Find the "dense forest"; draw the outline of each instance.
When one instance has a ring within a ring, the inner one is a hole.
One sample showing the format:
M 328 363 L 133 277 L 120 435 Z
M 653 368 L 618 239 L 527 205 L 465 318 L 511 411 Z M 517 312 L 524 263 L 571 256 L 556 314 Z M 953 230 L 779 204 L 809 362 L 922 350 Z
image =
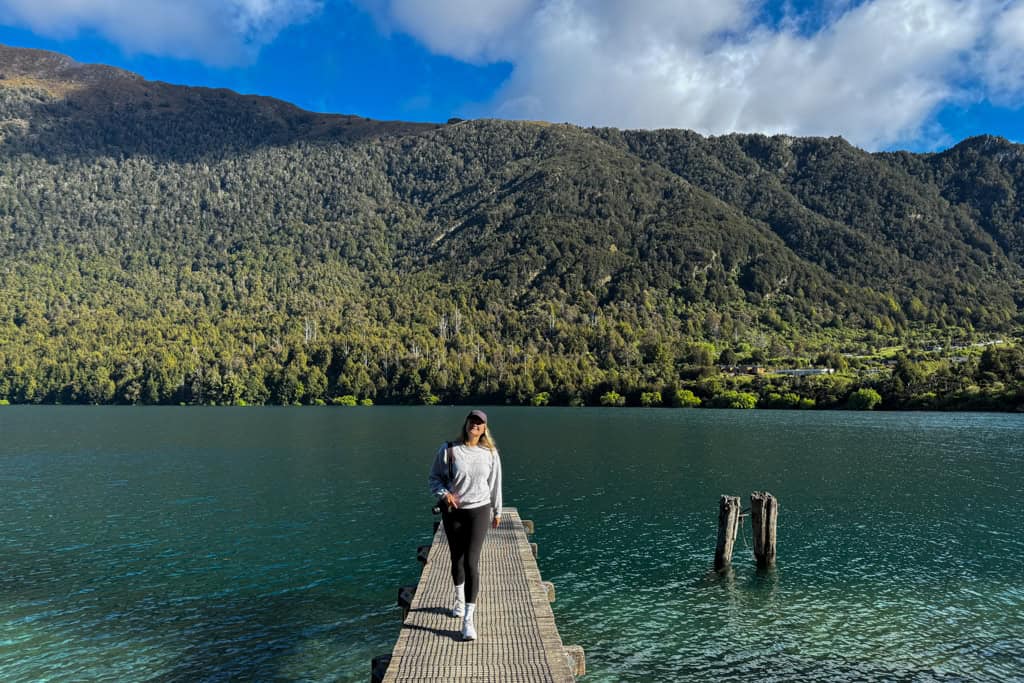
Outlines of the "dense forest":
M 153 82 L 110 67 L 82 65 L 55 53 L 0 47 L 0 402 L 202 404 L 512 403 L 517 404 L 1024 409 L 1024 201 L 1024 147 L 993 136 L 969 139 L 940 154 L 866 153 L 837 138 L 737 135 L 707 137 L 681 130 L 633 131 L 492 120 L 415 124 L 311 113 L 273 99 Z

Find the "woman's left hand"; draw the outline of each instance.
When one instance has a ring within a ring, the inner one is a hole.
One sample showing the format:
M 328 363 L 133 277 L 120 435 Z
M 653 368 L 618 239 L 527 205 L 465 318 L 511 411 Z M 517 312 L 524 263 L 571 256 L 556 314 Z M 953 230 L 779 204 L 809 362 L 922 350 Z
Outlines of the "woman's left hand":
M 494 528 L 498 528 L 501 519 L 500 515 L 493 517 L 492 523 L 492 527 Z

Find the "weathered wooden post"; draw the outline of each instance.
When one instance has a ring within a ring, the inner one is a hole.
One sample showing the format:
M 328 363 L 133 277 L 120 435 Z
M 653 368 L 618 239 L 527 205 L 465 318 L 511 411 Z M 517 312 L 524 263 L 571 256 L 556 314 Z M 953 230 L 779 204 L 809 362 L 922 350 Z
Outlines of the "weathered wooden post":
M 391 660 L 393 656 L 389 655 L 382 655 L 373 658 L 371 664 L 371 683 L 382 683 Z
M 411 608 L 411 604 L 416 592 L 417 587 L 415 584 L 399 587 L 398 592 L 397 604 L 402 610 L 402 620 L 405 621 Z
M 768 567 L 774 565 L 776 560 L 776 540 L 778 503 L 774 496 L 767 492 L 752 492 L 751 497 L 751 517 L 753 528 L 753 549 L 756 561 L 759 567 Z
M 584 649 L 580 646 L 576 645 L 564 646 L 564 652 L 574 676 L 578 678 L 586 675 L 586 659 Z
M 741 515 L 740 497 L 723 495 L 720 497 L 718 531 L 718 535 L 715 556 L 715 570 L 720 571 L 731 564 L 735 541 L 739 526 Z

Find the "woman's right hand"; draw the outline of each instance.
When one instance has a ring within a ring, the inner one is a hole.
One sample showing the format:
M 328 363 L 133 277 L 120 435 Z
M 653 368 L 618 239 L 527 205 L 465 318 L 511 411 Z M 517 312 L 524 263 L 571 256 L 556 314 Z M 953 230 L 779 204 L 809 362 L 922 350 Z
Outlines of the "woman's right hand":
M 458 496 L 450 492 L 445 495 L 445 499 L 450 509 L 454 509 L 458 508 L 459 500 Z

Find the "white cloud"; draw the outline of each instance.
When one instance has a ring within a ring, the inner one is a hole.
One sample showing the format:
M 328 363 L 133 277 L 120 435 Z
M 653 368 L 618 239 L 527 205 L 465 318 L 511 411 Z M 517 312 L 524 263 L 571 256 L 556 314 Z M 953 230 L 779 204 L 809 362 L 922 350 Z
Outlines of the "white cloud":
M 961 56 L 972 47 L 982 29 L 981 16 L 968 5 L 954 2 L 881 0 L 852 10 L 828 28 L 808 38 L 762 32 L 745 45 L 750 66 L 739 74 L 745 101 L 736 111 L 735 129 L 822 135 L 841 133 L 855 143 L 872 148 L 916 137 L 925 121 L 940 104 L 960 96 L 950 80 L 960 69 Z
M 537 9 L 538 0 L 487 0 L 476 2 L 467 2 L 463 0 L 389 0 L 383 10 L 394 22 L 399 30 L 414 35 L 433 51 L 471 62 L 489 59 L 503 59 L 512 47 L 506 43 L 513 40 L 520 23 Z
M 443 0 L 444 11 L 399 15 L 398 26 L 439 53 L 474 61 L 501 58 L 513 63 L 513 73 L 485 112 L 492 115 L 624 127 L 682 127 L 713 135 L 736 131 L 812 135 L 840 135 L 870 150 L 914 140 L 933 126 L 932 117 L 939 107 L 977 96 L 975 84 L 982 78 L 986 92 L 1024 93 L 1024 5 L 1023 0 L 825 0 L 815 16 L 819 24 L 809 31 L 807 17 L 791 15 L 773 24 L 755 23 L 765 7 L 763 0 L 694 0 L 684 3 L 671 0 L 507 0 L 500 5 L 508 11 L 491 15 L 475 30 L 478 0 Z M 391 0 L 392 12 L 407 3 Z
M 1017 2 L 1007 8 L 998 21 L 994 22 L 989 50 L 984 55 L 984 73 L 995 100 L 1000 103 L 1019 104 L 1024 97 L 1024 2 Z
M 0 0 L 0 23 L 27 28 L 38 34 L 58 38 L 71 38 L 83 31 L 95 31 L 128 52 L 199 60 L 214 66 L 227 66 L 246 63 L 254 59 L 260 47 L 268 43 L 286 26 L 306 20 L 320 8 L 320 0 L 47 0 Z

